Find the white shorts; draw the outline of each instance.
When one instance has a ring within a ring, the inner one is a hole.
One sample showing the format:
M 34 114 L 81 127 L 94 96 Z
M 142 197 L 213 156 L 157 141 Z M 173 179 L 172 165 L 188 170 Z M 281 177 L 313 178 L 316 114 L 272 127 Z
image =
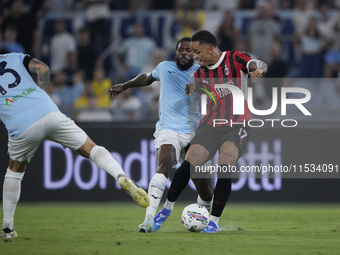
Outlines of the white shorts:
M 29 162 L 34 155 L 40 144 L 43 140 L 50 140 L 61 144 L 64 148 L 67 147 L 73 150 L 79 149 L 85 142 L 87 138 L 87 134 L 70 119 L 62 113 L 57 111 L 55 111 L 47 114 L 36 121 L 27 128 L 19 138 L 13 138 L 9 137 L 8 144 L 8 152 L 11 159 L 20 162 L 28 161 Z
M 179 160 L 183 161 L 185 157 L 185 148 L 189 143 L 191 139 L 191 134 L 178 133 L 174 131 L 166 129 L 161 130 L 157 131 L 154 133 L 155 141 L 154 139 L 155 148 L 156 150 L 160 148 L 163 144 L 171 144 L 175 148 L 176 154 L 176 160 L 179 161 Z

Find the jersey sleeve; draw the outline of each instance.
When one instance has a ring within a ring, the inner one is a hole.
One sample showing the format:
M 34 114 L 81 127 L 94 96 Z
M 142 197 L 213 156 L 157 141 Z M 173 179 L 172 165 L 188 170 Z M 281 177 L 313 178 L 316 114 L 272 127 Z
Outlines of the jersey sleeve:
M 244 52 L 236 51 L 235 54 L 235 59 L 236 67 L 240 69 L 245 73 L 248 73 L 247 64 L 252 58 L 246 53 Z
M 161 63 L 157 65 L 157 66 L 151 73 L 151 74 L 153 77 L 154 78 L 159 81 L 160 79 L 160 75 L 161 69 L 163 65 L 163 62 L 161 62 Z
M 23 60 L 23 63 L 27 71 L 31 74 L 31 72 L 29 70 L 29 64 L 30 62 L 33 58 L 28 55 L 26 55 Z

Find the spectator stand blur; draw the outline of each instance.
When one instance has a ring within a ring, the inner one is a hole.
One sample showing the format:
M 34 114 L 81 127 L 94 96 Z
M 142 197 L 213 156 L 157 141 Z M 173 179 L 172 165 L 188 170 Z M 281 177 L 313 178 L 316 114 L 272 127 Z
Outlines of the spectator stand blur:
M 144 66 L 151 64 L 151 58 L 152 54 L 157 47 L 156 42 L 152 38 L 145 36 L 145 30 L 144 25 L 140 23 L 136 23 L 133 28 L 133 36 L 129 37 L 122 41 L 117 51 L 118 57 L 120 61 L 120 66 L 124 71 L 123 76 L 123 80 L 128 80 L 133 78 L 139 74 Z
M 167 9 L 163 10 L 161 4 L 164 1 L 151 1 L 149 8 L 157 9 L 157 11 L 150 11 L 147 6 L 140 9 L 130 10 L 130 1 L 114 0 L 110 3 L 111 12 L 110 19 L 111 24 L 109 34 L 111 41 L 111 45 L 98 56 L 100 62 L 107 58 L 110 58 L 112 65 L 111 71 L 105 75 L 115 82 L 119 82 L 124 81 L 119 61 L 115 59 L 114 51 L 119 48 L 124 40 L 130 37 L 135 23 L 143 23 L 145 30 L 145 35 L 153 39 L 156 43 L 157 47 L 161 47 L 166 50 L 168 58 L 173 56 L 173 46 L 176 40 L 177 30 L 178 24 L 175 17 L 174 11 L 178 10 L 175 6 L 180 1 L 173 1 L 167 2 Z M 298 3 L 306 3 L 307 12 L 306 17 L 310 13 L 322 23 L 323 19 L 319 13 L 322 9 L 319 3 L 323 1 L 303 0 L 299 1 L 285 0 L 281 1 L 265 0 L 254 1 L 248 0 L 238 0 L 238 9 L 232 11 L 235 30 L 236 29 L 240 31 L 240 35 L 235 44 L 235 49 L 242 49 L 253 54 L 252 50 L 248 47 L 244 47 L 244 43 L 248 41 L 248 34 L 249 28 L 257 19 L 257 11 L 253 8 L 257 8 L 264 3 L 269 5 L 274 11 L 270 13 L 269 18 L 278 25 L 279 34 L 278 39 L 280 44 L 282 61 L 288 62 L 288 77 L 298 77 L 301 75 L 298 67 L 301 60 L 300 48 L 293 42 L 300 42 L 301 40 L 292 40 L 301 36 L 298 31 L 303 29 L 296 27 L 303 23 L 304 9 L 297 9 Z M 86 24 L 84 6 L 77 1 L 75 6 L 82 6 L 73 12 L 69 11 L 58 15 L 52 11 L 44 18 L 40 21 L 40 29 L 42 38 L 46 38 L 48 34 L 52 35 L 51 28 L 53 23 L 60 18 L 64 18 L 67 22 L 67 27 L 68 31 L 73 33 Z M 202 28 L 216 33 L 218 25 L 222 23 L 225 11 L 230 9 L 218 6 L 218 11 L 215 6 L 204 9 L 205 15 L 205 21 Z M 330 51 L 332 50 L 339 51 L 339 40 L 332 39 L 332 43 L 328 42 L 326 46 L 320 53 L 324 54 L 325 67 L 326 71 L 332 69 L 329 75 L 336 77 L 339 69 L 339 65 L 333 57 L 337 55 Z M 331 19 L 338 16 L 335 7 L 336 1 L 324 1 L 330 4 L 329 14 Z M 334 27 L 334 38 L 339 35 L 337 21 Z M 271 43 L 264 48 L 268 52 L 270 51 Z M 302 19 L 302 21 L 294 21 L 294 16 Z M 45 47 L 39 47 L 40 50 Z M 97 60 L 91 63 L 97 63 Z M 296 82 L 293 86 L 297 86 Z
M 115 122 L 116 121 L 135 121 L 142 120 L 140 110 L 141 106 L 142 108 L 142 103 L 140 99 L 136 96 L 132 94 L 133 90 L 129 89 L 122 93 L 116 98 L 112 101 L 111 106 L 111 110 L 113 114 Z
M 312 16 L 307 24 L 306 30 L 299 38 L 298 42 L 298 46 L 302 54 L 301 61 L 299 64 L 299 77 L 308 78 L 312 78 L 323 77 L 323 64 L 322 53 L 326 45 L 326 38 L 322 36 L 319 30 L 317 25 L 318 21 L 316 17 Z
M 48 11 L 49 12 L 66 13 L 71 12 L 75 12 L 76 10 L 76 0 L 45 0 L 45 5 Z
M 237 10 L 239 6 L 240 0 L 229 1 L 221 0 L 207 0 L 209 1 L 204 1 L 204 10 L 222 11 L 226 12 L 227 11 L 233 11 Z
M 66 82 L 66 74 L 60 70 L 54 74 L 51 83 L 49 92 L 52 99 L 57 105 L 63 113 L 70 117 L 73 117 L 74 111 L 74 104 L 81 95 L 83 93 L 84 87 L 83 73 L 81 71 L 73 76 L 74 80 L 72 86 L 68 86 Z
M 94 46 L 96 54 L 97 55 L 101 54 L 110 44 L 111 38 L 110 33 L 111 29 L 110 8 L 110 0 L 83 0 L 84 5 L 85 9 L 85 22 L 90 29 L 92 46 Z M 110 72 L 109 71 L 111 67 L 111 63 L 108 58 L 103 61 L 106 72 Z
M 203 29 L 206 18 L 205 11 L 200 4 L 200 1 L 194 0 L 190 0 L 186 1 L 179 1 L 177 8 L 178 8 L 175 13 L 175 17 L 177 24 L 177 28 L 176 41 L 183 37 L 190 37 L 199 30 Z
M 12 26 L 16 27 L 17 31 L 17 36 L 16 41 L 24 47 L 24 52 L 36 57 L 36 50 L 39 39 L 39 32 L 37 28 L 38 17 L 37 16 L 37 10 L 40 6 L 39 1 L 36 1 L 37 4 L 25 5 L 23 0 L 14 0 L 8 2 L 7 7 L 2 11 L 3 19 L 1 25 L 2 31 L 6 31 L 7 26 Z
M 81 96 L 77 100 L 74 105 L 75 109 L 75 113 L 74 116 L 77 121 L 88 122 L 106 122 L 114 120 L 112 115 L 109 109 L 100 107 L 101 103 L 99 98 L 95 96 L 93 85 L 91 80 L 86 80 L 85 83 L 84 90 Z
M 81 72 L 83 75 L 84 73 L 78 66 L 78 56 L 76 51 L 68 51 L 66 55 L 66 65 L 64 69 L 62 70 L 65 74 L 66 78 L 66 82 L 67 86 L 73 86 L 75 78 L 75 76 L 79 74 Z
M 18 36 L 17 28 L 14 24 L 10 24 L 5 28 L 3 42 L 2 46 L 4 50 L 8 52 L 25 53 L 25 50 L 22 44 L 20 44 L 17 40 L 17 34 Z
M 250 25 L 248 29 L 248 36 L 249 50 L 255 54 L 256 54 L 258 58 L 268 63 L 271 61 L 271 56 L 269 51 L 271 44 L 275 41 L 280 41 L 280 27 L 277 21 L 273 19 L 272 15 L 270 13 L 271 10 L 269 9 L 270 5 L 266 2 L 263 2 L 257 6 L 257 15 Z
M 293 11 L 293 15 L 292 19 L 294 27 L 294 40 L 293 40 L 295 48 L 294 61 L 296 62 L 300 62 L 302 54 L 299 47 L 299 41 L 301 37 L 305 32 L 307 28 L 309 20 L 313 15 L 314 11 L 311 6 L 307 4 L 306 0 L 297 0 L 295 5 L 295 9 Z
M 85 26 L 84 26 L 77 31 L 77 43 L 78 65 L 81 70 L 85 73 L 85 79 L 87 80 L 91 80 L 93 76 L 93 71 L 95 67 L 95 65 L 97 61 L 97 55 L 93 46 L 90 39 L 91 35 L 89 28 Z
M 99 108 L 108 109 L 110 108 L 111 100 L 111 96 L 109 92 L 109 90 L 112 85 L 110 78 L 107 78 L 105 74 L 105 70 L 104 70 L 103 66 L 98 65 L 95 69 L 93 75 L 92 85 L 93 89 L 93 93 L 97 100 L 97 105 Z
M 66 59 L 69 52 L 76 52 L 76 42 L 75 38 L 73 34 L 67 30 L 67 24 L 65 19 L 59 19 L 54 22 L 53 27 L 55 32 L 56 33 L 52 35 L 48 53 L 49 53 L 50 65 L 51 73 L 53 74 L 59 71 L 64 69 L 66 66 Z
M 288 79 L 288 63 L 283 59 L 282 54 L 282 47 L 280 42 L 274 42 L 270 48 L 270 54 L 272 55 L 272 59 L 268 64 L 268 70 L 264 77 L 263 81 L 263 85 L 265 90 L 266 97 L 263 103 L 265 109 L 269 109 L 273 100 L 273 87 L 277 88 L 280 93 L 281 87 L 287 87 L 289 82 Z M 278 102 L 281 103 L 281 98 L 278 96 Z
M 9 52 L 3 48 L 3 40 L 1 30 L 0 32 L 0 54 L 5 54 Z
M 325 4 L 322 4 L 320 10 L 320 20 L 317 26 L 320 33 L 326 41 L 325 45 L 324 58 L 324 73 L 325 77 L 330 78 L 340 77 L 339 73 L 340 71 L 340 67 L 339 69 L 340 63 L 340 15 L 339 11 L 331 13 L 329 5 Z
M 234 18 L 233 14 L 231 10 L 226 10 L 228 11 L 225 11 L 223 20 L 220 24 L 218 28 L 216 33 L 216 37 L 218 41 L 218 46 L 220 50 L 224 51 L 228 51 L 235 50 L 235 44 L 239 39 L 239 30 L 235 27 Z
M 140 88 L 140 92 L 144 94 L 145 102 L 142 107 L 141 111 L 143 118 L 143 119 L 156 120 L 158 119 L 158 104 L 160 92 L 160 82 L 158 81 L 154 81 L 151 85 L 142 87 Z M 157 66 L 160 63 L 166 59 L 166 53 L 164 49 L 162 48 L 157 48 L 154 52 L 152 56 L 152 63 L 146 66 L 142 69 L 141 73 L 149 73 L 153 71 Z M 138 97 L 138 92 L 137 95 Z

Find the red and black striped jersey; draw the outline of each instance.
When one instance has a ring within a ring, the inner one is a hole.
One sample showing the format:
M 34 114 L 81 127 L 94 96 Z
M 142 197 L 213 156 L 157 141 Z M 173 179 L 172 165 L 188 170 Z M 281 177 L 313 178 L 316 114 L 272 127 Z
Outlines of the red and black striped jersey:
M 207 101 L 206 115 L 201 120 L 200 125 L 213 125 L 215 119 L 221 119 L 228 120 L 228 123 L 223 125 L 230 126 L 231 122 L 239 122 L 248 121 L 251 115 L 249 110 L 247 101 L 248 85 L 248 74 L 247 63 L 251 60 L 250 56 L 243 52 L 237 51 L 228 51 L 223 52 L 219 60 L 215 65 L 206 67 L 201 67 L 197 69 L 194 75 L 196 84 L 198 84 L 197 89 L 201 88 L 205 91 L 210 91 Z M 243 93 L 244 99 L 244 115 L 233 115 L 233 96 L 230 90 L 226 88 L 219 88 L 222 86 L 215 86 L 225 84 L 237 86 Z M 221 124 L 216 126 L 222 126 Z M 211 98 L 212 95 L 214 99 Z M 216 94 L 217 91 L 218 97 Z

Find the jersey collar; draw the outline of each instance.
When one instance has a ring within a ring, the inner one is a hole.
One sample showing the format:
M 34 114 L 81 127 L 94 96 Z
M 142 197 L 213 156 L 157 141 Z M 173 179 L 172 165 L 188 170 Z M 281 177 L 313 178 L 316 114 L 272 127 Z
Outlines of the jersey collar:
M 211 70 L 216 68 L 220 65 L 224 58 L 226 54 L 226 52 L 222 52 L 222 54 L 217 63 L 212 66 L 207 66 L 207 68 Z

